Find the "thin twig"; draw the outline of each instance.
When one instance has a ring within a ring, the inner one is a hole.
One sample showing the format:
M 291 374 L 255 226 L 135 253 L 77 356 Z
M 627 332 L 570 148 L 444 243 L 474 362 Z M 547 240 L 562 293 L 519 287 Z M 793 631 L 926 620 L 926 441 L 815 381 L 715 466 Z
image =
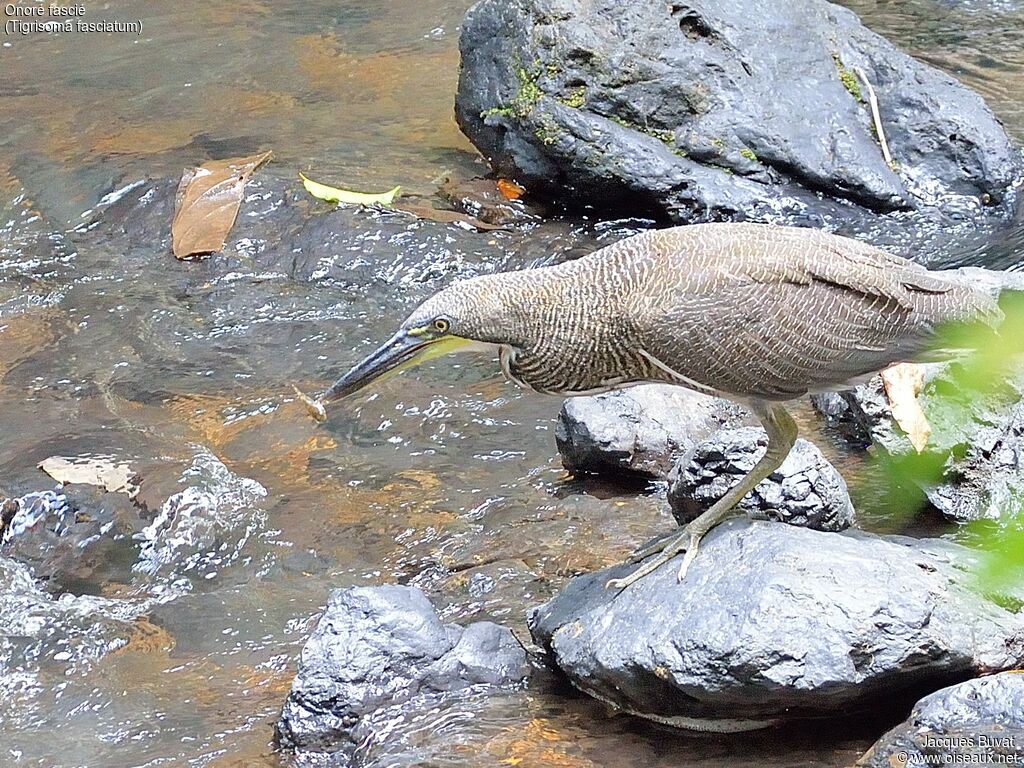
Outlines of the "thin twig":
M 868 95 L 869 105 L 872 113 L 875 129 L 880 145 L 883 156 L 887 164 L 891 167 L 894 165 L 893 159 L 889 150 L 884 132 L 879 109 L 878 101 L 874 90 L 863 68 L 856 65 L 853 69 L 865 87 Z

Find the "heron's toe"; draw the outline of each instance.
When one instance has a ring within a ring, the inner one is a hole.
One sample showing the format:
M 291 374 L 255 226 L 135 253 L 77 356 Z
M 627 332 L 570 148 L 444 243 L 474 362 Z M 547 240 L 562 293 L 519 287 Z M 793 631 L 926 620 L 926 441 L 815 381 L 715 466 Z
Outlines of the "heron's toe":
M 677 582 L 682 582 L 687 572 L 697 553 L 700 539 L 693 535 L 689 544 L 685 552 L 677 577 Z

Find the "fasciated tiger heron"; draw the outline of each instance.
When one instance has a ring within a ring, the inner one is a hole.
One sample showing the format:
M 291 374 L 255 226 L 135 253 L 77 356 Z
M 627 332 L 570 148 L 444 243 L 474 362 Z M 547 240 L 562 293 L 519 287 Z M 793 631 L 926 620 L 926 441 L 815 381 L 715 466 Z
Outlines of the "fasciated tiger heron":
M 760 419 L 769 439 L 765 454 L 742 480 L 678 534 L 638 552 L 633 560 L 642 564 L 626 578 L 609 582 L 609 587 L 624 588 L 682 553 L 680 580 L 696 554 L 701 537 L 729 515 L 746 494 L 781 465 L 796 440 L 797 427 L 784 404 L 809 393 L 840 389 L 898 362 L 912 360 L 930 346 L 936 326 L 947 321 L 997 322 L 1001 314 L 994 298 L 970 285 L 858 241 L 810 229 L 741 223 L 712 223 L 651 231 L 632 236 L 574 261 L 551 266 L 477 277 L 454 284 L 423 302 L 385 343 L 310 403 L 322 417 L 324 404 L 357 391 L 385 373 L 455 350 L 496 349 L 504 376 L 528 390 L 561 396 L 587 395 L 649 382 L 674 384 L 743 403 Z

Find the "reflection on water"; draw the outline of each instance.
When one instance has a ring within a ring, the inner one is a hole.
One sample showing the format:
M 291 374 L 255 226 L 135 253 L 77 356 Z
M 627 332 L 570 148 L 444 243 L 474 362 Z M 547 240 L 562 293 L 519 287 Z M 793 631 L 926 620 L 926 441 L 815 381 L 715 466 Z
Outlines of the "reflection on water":
M 384 214 L 337 212 L 286 191 L 299 167 L 349 187 L 431 193 L 441 175 L 468 176 L 484 169 L 452 121 L 458 28 L 467 0 L 197 3 L 112 0 L 102 17 L 144 19 L 144 35 L 38 35 L 4 40 L 0 64 L 0 497 L 49 489 L 35 463 L 53 454 L 104 453 L 129 462 L 142 477 L 134 558 L 89 587 L 93 594 L 55 598 L 32 584 L 24 567 L 0 558 L 0 615 L 19 619 L 0 634 L 1 762 L 19 765 L 277 765 L 269 730 L 290 682 L 293 660 L 330 588 L 359 583 L 412 582 L 426 589 L 449 621 L 493 617 L 523 632 L 524 607 L 541 602 L 569 575 L 603 566 L 670 523 L 659 499 L 568 483 L 554 455 L 552 428 L 558 400 L 525 396 L 498 378 L 493 360 L 442 360 L 341 405 L 325 427 L 314 426 L 287 394 L 293 381 L 313 389 L 359 358 L 416 303 L 452 279 L 578 252 L 630 231 L 551 222 L 528 233 L 470 233 Z M 479 754 L 524 765 L 679 765 L 806 765 L 847 765 L 872 733 L 804 740 L 728 742 L 667 736 L 541 679 L 534 690 L 443 713 L 378 749 L 374 764 L 479 765 Z M 1018 138 L 1024 137 L 1019 81 L 1024 74 L 1024 11 L 1013 2 L 855 2 L 848 3 L 879 31 L 982 91 Z M 197 160 L 269 149 L 277 159 L 253 185 L 239 221 L 249 235 L 211 263 L 177 264 L 165 249 L 173 183 L 162 182 Z M 853 462 L 822 436 L 822 447 L 840 462 Z M 259 228 L 268 210 L 275 210 L 275 229 Z
M 114 0 L 101 8 L 86 3 L 90 18 L 142 18 L 143 35 L 61 34 L 4 37 L 11 47 L 0 49 L 3 108 L 0 127 L 16 151 L 4 153 L 14 176 L 32 180 L 33 191 L 59 219 L 71 219 L 94 202 L 98 193 L 130 167 L 140 173 L 167 174 L 206 156 L 232 156 L 272 147 L 278 160 L 293 167 L 314 166 L 321 176 L 342 178 L 353 188 L 404 185 L 408 191 L 431 191 L 430 181 L 451 166 L 473 163 L 469 145 L 454 125 L 451 100 L 457 75 L 457 26 L 468 3 L 437 0 L 419 3 L 261 1 L 221 3 Z

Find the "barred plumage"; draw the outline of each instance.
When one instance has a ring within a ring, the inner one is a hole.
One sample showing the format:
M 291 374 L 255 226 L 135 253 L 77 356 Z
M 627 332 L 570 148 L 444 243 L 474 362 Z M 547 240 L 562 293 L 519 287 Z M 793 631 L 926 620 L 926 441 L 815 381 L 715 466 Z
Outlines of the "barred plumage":
M 860 242 L 815 230 L 752 224 L 705 224 L 647 232 L 616 243 L 577 260 L 555 266 L 474 278 L 438 293 L 413 314 L 412 323 L 442 315 L 452 319 L 452 334 L 504 345 L 507 371 L 516 381 L 535 390 L 566 395 L 593 392 L 644 381 L 668 381 L 727 396 L 781 400 L 836 387 L 915 356 L 927 346 L 937 323 L 974 318 L 995 322 L 1001 314 L 988 295 Z
M 645 382 L 667 382 L 744 401 L 759 418 L 769 436 L 767 451 L 748 474 L 678 536 L 639 553 L 637 560 L 651 558 L 628 577 L 608 583 L 622 589 L 682 552 L 681 579 L 703 535 L 732 512 L 739 501 L 782 463 L 796 439 L 797 427 L 781 403 L 809 392 L 833 389 L 925 352 L 939 324 L 949 321 L 981 321 L 995 326 L 1002 316 L 994 299 L 962 280 L 935 272 L 857 241 L 814 230 L 735 223 L 698 225 L 653 231 L 630 237 L 577 260 L 555 266 L 472 278 L 439 292 L 415 310 L 390 340 L 321 395 L 321 404 L 348 394 L 389 370 L 468 343 L 497 346 L 503 372 L 514 381 L 537 391 L 565 395 L 590 393 Z M 311 403 L 316 414 L 323 415 L 323 405 Z

